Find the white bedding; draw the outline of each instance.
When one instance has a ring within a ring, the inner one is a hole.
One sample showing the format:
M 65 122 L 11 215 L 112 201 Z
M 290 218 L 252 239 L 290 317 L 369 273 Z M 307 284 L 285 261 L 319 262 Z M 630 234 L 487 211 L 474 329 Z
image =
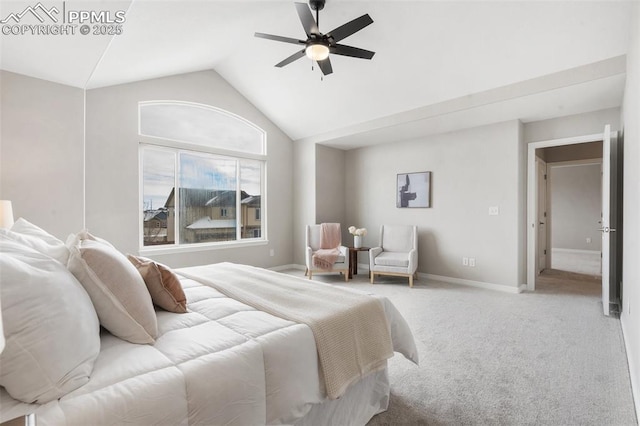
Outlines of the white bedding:
M 319 378 L 316 348 L 312 332 L 306 325 L 297 324 L 251 308 L 191 279 L 181 278 L 188 302 L 189 313 L 181 314 L 157 311 L 159 335 L 155 345 L 139 345 L 128 343 L 104 331 L 101 337 L 101 350 L 89 382 L 60 399 L 44 405 L 26 404 L 14 400 L 2 389 L 0 393 L 0 422 L 27 412 L 37 412 L 38 425 L 61 424 L 75 425 L 98 424 L 236 424 L 240 425 L 305 423 L 312 424 L 326 418 L 324 392 Z M 394 349 L 417 363 L 417 353 L 411 332 L 403 318 L 388 300 L 382 299 L 390 323 Z M 356 400 L 361 388 L 373 393 L 387 392 L 379 395 L 381 408 L 385 409 L 389 391 L 385 370 L 364 380 L 342 401 L 331 401 L 335 410 L 343 410 L 350 397 Z

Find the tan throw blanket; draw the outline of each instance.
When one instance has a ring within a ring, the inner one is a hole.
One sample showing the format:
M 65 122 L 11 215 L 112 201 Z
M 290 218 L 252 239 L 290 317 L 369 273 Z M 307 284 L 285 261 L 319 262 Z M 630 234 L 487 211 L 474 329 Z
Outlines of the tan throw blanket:
M 393 350 L 390 329 L 382 303 L 376 298 L 338 288 L 325 284 L 311 282 L 265 269 L 229 263 L 222 263 L 178 269 L 177 273 L 213 287 L 227 296 L 260 310 L 285 319 L 308 325 L 314 334 L 321 370 L 324 377 L 327 396 L 333 400 L 343 395 L 349 385 L 371 372 L 384 368 L 387 359 L 393 355 Z
M 322 223 L 320 230 L 320 248 L 313 254 L 312 258 L 314 267 L 326 270 L 331 270 L 338 257 L 340 254 L 339 247 L 341 243 L 341 229 L 339 223 Z

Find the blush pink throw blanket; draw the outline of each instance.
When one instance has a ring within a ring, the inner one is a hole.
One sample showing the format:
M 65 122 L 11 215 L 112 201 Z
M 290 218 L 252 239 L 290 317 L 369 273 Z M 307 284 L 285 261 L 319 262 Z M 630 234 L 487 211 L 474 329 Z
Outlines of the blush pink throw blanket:
M 314 267 L 325 270 L 331 270 L 340 253 L 338 248 L 341 244 L 341 228 L 339 223 L 322 223 L 320 229 L 320 248 L 312 256 Z

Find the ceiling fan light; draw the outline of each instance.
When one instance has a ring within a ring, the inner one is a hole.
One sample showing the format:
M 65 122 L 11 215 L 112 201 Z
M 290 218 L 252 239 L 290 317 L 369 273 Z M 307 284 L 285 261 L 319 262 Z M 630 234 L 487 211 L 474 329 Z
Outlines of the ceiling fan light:
M 310 44 L 305 49 L 306 56 L 315 61 L 321 61 L 327 59 L 329 55 L 329 50 L 328 46 L 320 43 Z

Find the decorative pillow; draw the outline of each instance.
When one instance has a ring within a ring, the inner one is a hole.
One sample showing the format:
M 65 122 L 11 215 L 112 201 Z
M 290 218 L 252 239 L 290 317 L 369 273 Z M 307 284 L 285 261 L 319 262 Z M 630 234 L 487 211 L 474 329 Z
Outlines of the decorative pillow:
M 91 300 L 82 286 L 66 268 L 57 261 L 2 235 L 0 239 L 0 296 L 6 345 L 0 356 L 0 383 L 13 398 L 28 403 L 45 403 L 61 397 L 88 382 L 95 361 L 100 351 L 99 322 Z
M 87 239 L 87 234 L 79 233 L 70 248 L 71 252 L 68 264 L 69 269 L 85 288 L 93 303 L 101 324 L 114 335 L 130 342 L 142 344 L 153 343 L 157 335 L 157 320 L 150 295 L 141 276 L 133 265 L 128 261 L 126 257 L 106 242 L 94 239 Z
M 183 313 L 187 312 L 186 305 L 186 297 L 180 283 L 179 279 L 173 271 L 168 267 L 164 265 L 147 258 L 134 256 L 128 253 L 127 257 L 138 270 L 143 278 L 154 304 L 168 311 L 176 313 Z
M 90 233 L 86 229 L 81 231 L 77 234 L 73 234 L 69 235 L 67 239 L 66 244 L 69 250 L 81 240 L 90 240 L 99 242 L 108 246 L 115 249 L 115 248 L 111 243 L 106 240 L 99 237 L 95 236 Z
M 66 266 L 69 256 L 69 251 L 64 242 L 53 236 L 37 226 L 29 222 L 23 218 L 19 218 L 14 224 L 10 230 L 4 230 L 5 236 L 11 239 L 29 247 L 39 252 L 57 260 Z

